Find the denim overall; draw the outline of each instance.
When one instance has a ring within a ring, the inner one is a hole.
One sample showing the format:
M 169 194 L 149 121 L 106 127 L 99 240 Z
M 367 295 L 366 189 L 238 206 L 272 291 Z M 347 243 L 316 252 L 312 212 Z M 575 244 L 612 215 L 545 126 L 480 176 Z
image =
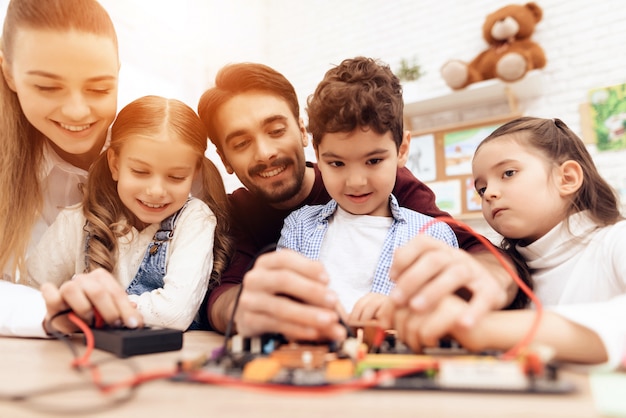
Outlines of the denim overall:
M 186 202 L 182 208 L 161 222 L 160 228 L 155 234 L 152 241 L 148 246 L 143 259 L 134 278 L 131 282 L 126 290 L 128 294 L 140 295 L 145 292 L 149 292 L 164 286 L 163 279 L 166 273 L 168 248 L 170 240 L 172 239 L 178 218 L 185 208 L 187 204 Z
M 180 215 L 187 205 L 189 199 L 182 208 L 161 222 L 160 228 L 155 234 L 145 253 L 144 257 L 133 280 L 131 282 L 126 290 L 127 294 L 140 295 L 145 292 L 149 292 L 164 286 L 164 277 L 166 274 L 167 258 L 169 243 L 173 236 L 177 221 Z M 198 321 L 194 320 L 189 329 L 198 329 Z

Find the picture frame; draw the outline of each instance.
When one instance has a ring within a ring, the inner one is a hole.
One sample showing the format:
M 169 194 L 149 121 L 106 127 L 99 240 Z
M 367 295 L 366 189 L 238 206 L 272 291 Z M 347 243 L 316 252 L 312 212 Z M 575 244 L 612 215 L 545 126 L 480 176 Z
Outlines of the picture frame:
M 423 182 L 435 181 L 437 177 L 437 164 L 435 146 L 435 138 L 434 134 L 424 134 L 411 139 L 408 159 L 406 165 L 409 170 L 420 180 Z
M 463 213 L 462 191 L 462 185 L 460 180 L 455 179 L 453 180 L 436 181 L 427 184 L 435 194 L 436 202 L 437 206 L 442 210 L 448 213 L 454 217 Z
M 623 84 L 593 89 L 589 91 L 589 107 L 593 134 L 598 151 L 612 151 L 626 149 L 626 83 Z
M 445 171 L 447 177 L 472 174 L 471 162 L 475 151 L 480 142 L 497 128 L 499 124 L 491 124 L 453 131 L 444 132 L 443 136 Z
M 470 176 L 471 177 L 466 177 L 465 182 L 464 192 L 465 200 L 465 212 L 476 212 L 482 210 L 481 198 L 478 193 L 475 189 L 474 184 L 474 178 Z

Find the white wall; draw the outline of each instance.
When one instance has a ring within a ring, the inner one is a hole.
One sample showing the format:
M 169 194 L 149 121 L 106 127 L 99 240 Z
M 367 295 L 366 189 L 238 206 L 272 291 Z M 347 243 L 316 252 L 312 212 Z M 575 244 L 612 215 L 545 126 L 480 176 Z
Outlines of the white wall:
M 210 83 L 217 70 L 226 62 L 245 60 L 263 60 L 264 39 L 262 35 L 265 24 L 263 2 L 240 0 L 226 1 L 208 0 L 100 0 L 113 19 L 119 36 L 122 65 L 120 76 L 120 100 L 122 105 L 139 96 L 146 94 L 158 94 L 180 98 L 195 109 L 201 94 Z M 245 22 L 239 30 L 235 28 Z
M 450 58 L 470 59 L 487 47 L 481 35 L 484 16 L 509 2 L 493 0 L 446 0 L 430 1 L 398 0 L 391 2 L 380 0 L 354 0 L 348 1 L 318 0 L 302 8 L 299 14 L 293 14 L 293 8 L 285 7 L 289 0 L 270 0 L 267 61 L 289 74 L 303 98 L 311 92 L 326 70 L 344 58 L 359 55 L 367 55 L 380 58 L 397 68 L 401 57 L 417 56 L 426 73 L 420 83 L 425 94 L 436 94 L 448 91 L 439 74 L 439 67 Z M 579 129 L 578 104 L 585 100 L 588 89 L 626 82 L 626 27 L 626 8 L 617 0 L 607 0 L 594 3 L 582 0 L 544 0 L 536 2 L 544 9 L 544 20 L 538 24 L 533 39 L 544 47 L 549 63 L 544 71 L 544 95 L 527 106 L 529 114 L 545 117 L 560 117 L 575 129 Z

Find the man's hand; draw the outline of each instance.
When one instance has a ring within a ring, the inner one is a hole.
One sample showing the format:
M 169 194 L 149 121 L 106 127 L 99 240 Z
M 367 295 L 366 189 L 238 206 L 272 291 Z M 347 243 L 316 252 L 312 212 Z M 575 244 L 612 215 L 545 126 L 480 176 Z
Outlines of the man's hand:
M 293 251 L 285 249 L 260 256 L 253 267 L 244 277 L 242 290 L 235 317 L 238 332 L 245 336 L 254 336 L 266 333 L 280 333 L 290 340 L 344 340 L 347 332 L 339 323 L 339 317 L 335 308 L 338 301 L 337 297 L 328 287 L 328 277 L 321 263 L 309 259 Z
M 465 308 L 458 311 L 454 322 L 469 327 L 491 310 L 503 309 L 513 298 L 516 290 L 516 284 L 492 253 L 486 252 L 473 254 L 460 249 L 453 248 L 440 241 L 428 236 L 418 235 L 404 246 L 396 250 L 389 277 L 397 283 L 390 296 L 397 308 L 408 308 L 417 313 L 436 312 L 438 304 L 447 296 L 459 292 L 469 294 L 469 299 Z
M 50 283 L 44 283 L 41 287 L 41 291 L 46 303 L 47 310 L 46 323 L 56 314 L 69 308 L 89 325 L 94 321 L 94 307 L 106 323 L 119 326 L 124 325 L 130 328 L 135 328 L 143 326 L 143 318 L 129 299 L 125 291 L 110 273 L 101 268 L 88 273 L 75 275 L 73 279 L 64 283 L 58 288 Z M 76 331 L 76 326 L 65 317 L 56 318 L 52 325 L 56 330 L 65 333 L 70 333 Z

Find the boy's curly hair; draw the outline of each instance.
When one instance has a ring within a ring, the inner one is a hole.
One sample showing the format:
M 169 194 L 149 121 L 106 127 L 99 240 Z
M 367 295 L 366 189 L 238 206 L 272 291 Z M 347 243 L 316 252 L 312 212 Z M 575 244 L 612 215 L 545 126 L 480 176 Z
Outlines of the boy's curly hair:
M 358 127 L 372 129 L 379 134 L 391 132 L 397 147 L 402 143 L 403 129 L 403 101 L 401 84 L 388 65 L 376 59 L 364 57 L 357 57 L 343 61 L 327 72 L 315 91 L 307 100 L 308 129 L 312 136 L 313 146 L 318 147 L 325 133 L 350 132 Z

